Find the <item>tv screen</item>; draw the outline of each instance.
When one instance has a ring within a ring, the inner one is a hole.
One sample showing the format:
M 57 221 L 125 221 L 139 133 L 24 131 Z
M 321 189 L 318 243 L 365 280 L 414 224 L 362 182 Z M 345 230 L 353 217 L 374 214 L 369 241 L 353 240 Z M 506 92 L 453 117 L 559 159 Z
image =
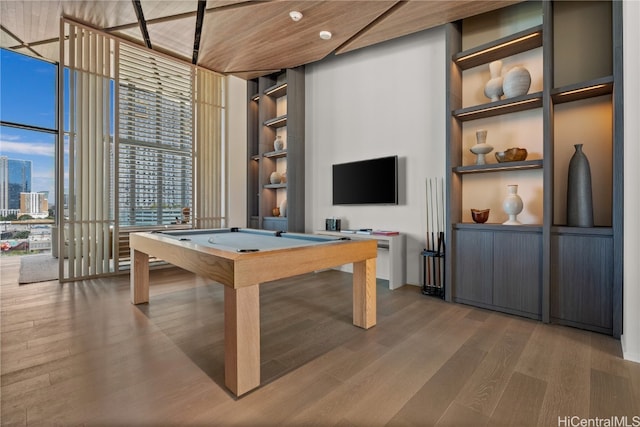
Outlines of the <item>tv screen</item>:
M 393 156 L 386 157 L 333 165 L 333 205 L 362 204 L 398 204 L 398 156 Z

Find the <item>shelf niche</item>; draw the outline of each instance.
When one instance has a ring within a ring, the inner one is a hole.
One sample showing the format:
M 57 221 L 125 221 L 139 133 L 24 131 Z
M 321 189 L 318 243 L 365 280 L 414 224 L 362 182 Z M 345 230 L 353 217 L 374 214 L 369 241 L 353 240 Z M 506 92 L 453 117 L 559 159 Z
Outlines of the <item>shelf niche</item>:
M 248 81 L 248 139 L 247 144 L 249 154 L 247 220 L 252 227 L 283 231 L 304 232 L 304 221 L 304 66 L 267 75 Z M 269 178 L 274 171 L 282 173 L 286 172 L 287 178 L 286 182 L 272 185 Z M 287 201 L 287 217 L 273 217 L 272 211 L 285 200 Z M 274 142 L 277 135 L 284 141 L 284 149 L 275 151 Z

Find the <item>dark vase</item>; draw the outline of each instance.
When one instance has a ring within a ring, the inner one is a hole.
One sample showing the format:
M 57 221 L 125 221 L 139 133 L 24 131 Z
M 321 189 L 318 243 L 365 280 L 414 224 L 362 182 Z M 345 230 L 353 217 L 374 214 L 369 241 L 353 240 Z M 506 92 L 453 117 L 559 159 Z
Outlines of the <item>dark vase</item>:
M 574 144 L 575 152 L 572 157 L 569 164 L 567 195 L 567 225 L 578 227 L 593 227 L 593 209 L 592 198 L 591 175 L 589 162 L 582 150 L 582 144 Z

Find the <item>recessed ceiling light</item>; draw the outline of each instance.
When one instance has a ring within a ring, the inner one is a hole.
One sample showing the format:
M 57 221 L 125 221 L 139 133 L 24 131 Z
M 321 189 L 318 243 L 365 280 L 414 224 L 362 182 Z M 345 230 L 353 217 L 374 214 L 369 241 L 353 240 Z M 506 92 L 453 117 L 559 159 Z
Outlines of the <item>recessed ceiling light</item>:
M 327 40 L 331 39 L 332 35 L 332 33 L 328 31 L 324 30 L 322 31 L 320 31 L 319 35 L 321 39 L 326 40 Z
M 303 16 L 303 15 L 301 12 L 297 11 L 293 10 L 295 11 L 290 11 L 289 14 L 290 18 L 295 22 L 297 22 L 301 20 Z

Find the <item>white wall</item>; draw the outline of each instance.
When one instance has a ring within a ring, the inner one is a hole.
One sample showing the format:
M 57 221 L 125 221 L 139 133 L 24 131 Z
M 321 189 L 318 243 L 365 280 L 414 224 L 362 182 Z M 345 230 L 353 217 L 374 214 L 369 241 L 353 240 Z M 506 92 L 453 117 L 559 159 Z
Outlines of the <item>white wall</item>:
M 445 52 L 444 26 L 353 52 L 329 58 L 306 67 L 306 135 L 306 232 L 324 228 L 324 218 L 337 217 L 342 219 L 344 228 L 365 228 L 397 230 L 407 235 L 407 283 L 420 285 L 421 251 L 425 246 L 426 223 L 426 179 L 430 177 L 444 177 L 445 157 Z M 398 154 L 400 169 L 400 204 L 396 206 L 332 206 L 332 164 Z
M 246 81 L 229 75 L 228 80 L 227 105 L 228 145 L 229 184 L 228 205 L 228 226 L 239 227 L 246 227 L 247 223 L 247 103 L 247 86 Z
M 623 335 L 621 339 L 625 359 L 640 362 L 640 264 L 638 260 L 640 253 L 640 227 L 638 217 L 640 210 L 640 195 L 637 184 L 640 180 L 640 128 L 638 120 L 640 113 L 640 86 L 638 78 L 638 70 L 640 70 L 640 54 L 637 42 L 640 38 L 640 32 L 638 24 L 640 20 L 640 3 L 635 0 L 625 0 L 623 4 L 624 58 L 624 135 L 625 142 L 624 181 L 624 267 Z

